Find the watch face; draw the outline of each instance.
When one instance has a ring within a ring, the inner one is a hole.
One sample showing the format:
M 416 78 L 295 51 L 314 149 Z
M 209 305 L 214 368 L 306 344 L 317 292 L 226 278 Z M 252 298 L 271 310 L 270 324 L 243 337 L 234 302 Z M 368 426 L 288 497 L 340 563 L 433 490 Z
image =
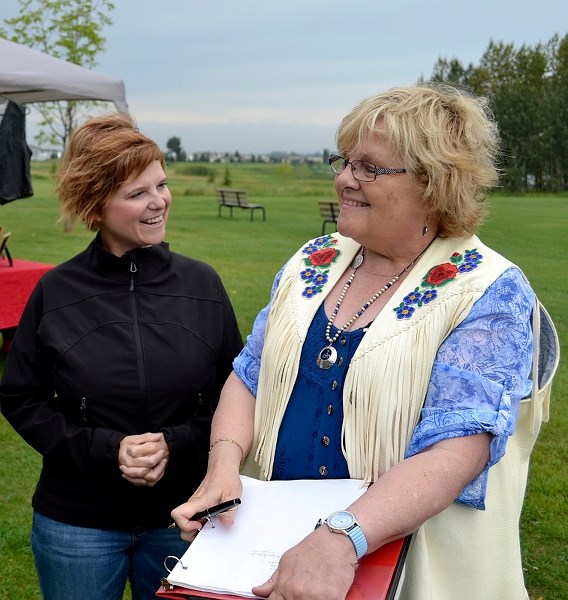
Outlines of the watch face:
M 327 520 L 328 524 L 332 527 L 342 529 L 347 529 L 355 523 L 355 518 L 350 512 L 346 511 L 338 511 L 330 515 Z

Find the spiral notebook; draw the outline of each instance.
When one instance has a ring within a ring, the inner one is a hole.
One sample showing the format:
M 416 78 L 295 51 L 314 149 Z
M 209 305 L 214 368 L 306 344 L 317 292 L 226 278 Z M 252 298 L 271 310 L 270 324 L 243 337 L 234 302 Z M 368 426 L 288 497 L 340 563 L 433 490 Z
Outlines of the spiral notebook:
M 276 568 L 281 555 L 304 538 L 315 526 L 318 520 L 337 510 L 346 508 L 365 491 L 361 481 L 352 479 L 330 480 L 261 481 L 242 476 L 243 485 L 242 502 L 230 528 L 213 518 L 213 527 L 208 523 L 171 571 L 164 584 L 156 593 L 157 597 L 175 599 L 215 598 L 219 600 L 233 600 L 240 598 L 254 598 L 251 588 L 267 580 Z M 394 600 L 403 572 L 403 566 L 410 538 L 404 538 L 390 543 L 361 559 L 347 600 Z

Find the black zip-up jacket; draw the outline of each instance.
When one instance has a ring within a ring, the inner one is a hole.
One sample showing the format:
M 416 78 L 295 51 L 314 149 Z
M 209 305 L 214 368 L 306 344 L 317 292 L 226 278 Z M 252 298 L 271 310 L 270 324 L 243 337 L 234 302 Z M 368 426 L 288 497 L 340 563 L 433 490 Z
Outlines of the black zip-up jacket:
M 0 391 L 0 405 L 3 414 L 22 437 L 43 456 L 43 466 L 32 504 L 39 513 L 56 520 L 78 526 L 117 529 L 161 527 L 171 523 L 170 510 L 187 500 L 205 475 L 212 414 L 219 397 L 220 390 L 232 368 L 232 361 L 243 345 L 231 303 L 217 273 L 205 263 L 170 252 L 167 244 L 138 249 L 119 258 L 105 251 L 95 239 L 81 254 L 49 271 L 34 289 L 17 330 L 5 366 Z M 171 454 L 163 477 L 154 487 L 136 486 L 122 478 L 118 463 L 119 443 L 127 435 L 163 431 Z

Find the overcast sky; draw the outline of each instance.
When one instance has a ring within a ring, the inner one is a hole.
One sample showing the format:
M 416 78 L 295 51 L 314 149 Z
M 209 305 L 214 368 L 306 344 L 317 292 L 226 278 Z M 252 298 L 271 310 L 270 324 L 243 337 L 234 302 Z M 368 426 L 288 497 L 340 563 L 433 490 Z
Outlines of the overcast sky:
M 534 47 L 538 42 L 547 43 L 556 32 L 563 37 L 568 31 L 568 0 L 471 0 L 465 3 L 454 0 L 407 0 L 400 2 L 377 0 L 115 0 L 116 9 L 109 14 L 114 24 L 105 30 L 107 50 L 99 56 L 96 71 L 125 81 L 128 104 L 142 131 L 152 137 L 164 148 L 168 138 L 177 135 L 188 153 L 206 150 L 263 153 L 273 151 L 320 152 L 325 148 L 334 149 L 335 130 L 342 116 L 363 98 L 389 87 L 415 83 L 421 76 L 428 80 L 438 57 L 457 58 L 465 65 L 478 63 L 490 40 Z M 1 0 L 0 21 L 18 14 L 18 0 Z M 33 114 L 28 117 L 28 143 L 34 134 Z

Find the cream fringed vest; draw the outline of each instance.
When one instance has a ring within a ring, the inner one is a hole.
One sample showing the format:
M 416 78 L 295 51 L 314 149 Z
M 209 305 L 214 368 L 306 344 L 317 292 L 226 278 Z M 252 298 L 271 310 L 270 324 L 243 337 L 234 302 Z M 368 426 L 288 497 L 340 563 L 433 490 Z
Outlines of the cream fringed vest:
M 343 446 L 351 477 L 372 481 L 404 458 L 404 451 L 420 415 L 437 349 L 449 333 L 466 318 L 477 298 L 512 264 L 473 237 L 462 239 L 437 239 L 414 267 L 367 331 L 352 360 L 344 386 L 343 403 L 344 407 Z M 399 588 L 399 600 L 529 600 L 524 584 L 518 528 L 528 473 L 529 458 L 542 422 L 547 420 L 551 382 L 558 363 L 558 341 L 552 322 L 545 320 L 555 347 L 545 383 L 533 386 L 532 397 L 522 401 L 514 433 L 508 440 L 506 454 L 489 471 L 485 512 L 455 503 L 427 521 L 414 533 L 406 562 L 404 579 Z M 329 267 L 328 280 L 320 279 L 320 290 L 309 298 L 305 296 L 306 283 L 299 274 L 308 267 L 307 254 L 300 250 L 288 263 L 273 301 L 267 327 L 256 402 L 254 444 L 244 469 L 247 474 L 264 479 L 270 478 L 279 427 L 296 378 L 302 345 L 314 314 L 360 248 L 353 241 L 335 234 L 327 245 L 340 251 L 341 255 Z M 533 381 L 538 381 L 539 316 L 546 313 L 536 301 L 540 310 L 532 311 L 535 346 Z M 464 267 L 465 252 L 475 250 L 479 260 L 472 269 Z
M 467 315 L 474 303 L 511 263 L 481 243 L 476 236 L 460 239 L 437 239 L 416 264 L 368 330 L 358 348 L 349 367 L 344 389 L 343 449 L 351 477 L 371 482 L 401 460 L 420 415 L 436 353 L 443 340 Z M 339 251 L 339 255 L 329 268 L 327 282 L 321 286 L 321 292 L 311 297 L 303 295 L 306 283 L 299 274 L 306 269 L 308 255 L 301 250 L 293 256 L 287 265 L 273 299 L 265 335 L 255 412 L 255 444 L 243 472 L 264 479 L 270 479 L 279 427 L 298 372 L 299 359 L 308 328 L 319 306 L 357 254 L 360 246 L 352 240 L 334 233 L 335 242 L 326 245 Z M 409 318 L 397 318 L 396 309 L 407 295 L 416 290 L 429 293 L 428 302 L 413 304 L 414 312 Z M 421 285 L 425 276 L 434 266 L 439 266 L 441 282 L 449 272 L 449 280 L 443 285 L 431 287 Z M 464 262 L 465 252 L 475 250 L 483 257 L 472 270 L 456 271 Z

